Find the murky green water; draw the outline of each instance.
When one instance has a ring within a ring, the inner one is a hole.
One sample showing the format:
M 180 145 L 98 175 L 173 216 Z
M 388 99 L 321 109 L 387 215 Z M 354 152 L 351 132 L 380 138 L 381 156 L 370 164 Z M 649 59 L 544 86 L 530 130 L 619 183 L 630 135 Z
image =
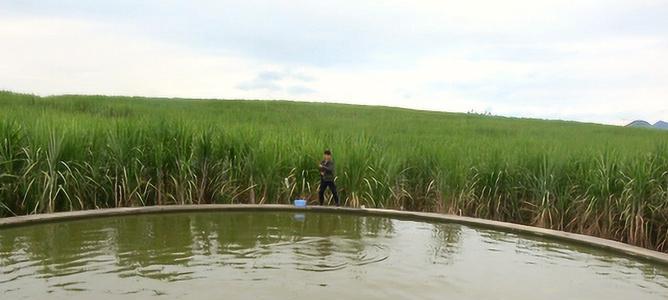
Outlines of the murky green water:
M 598 251 L 536 238 L 451 224 L 434 224 L 375 217 L 313 213 L 298 214 L 285 212 L 218 212 L 132 216 L 47 224 L 0 230 L 0 289 L 3 299 L 199 299 L 560 299 L 668 299 L 668 269 Z

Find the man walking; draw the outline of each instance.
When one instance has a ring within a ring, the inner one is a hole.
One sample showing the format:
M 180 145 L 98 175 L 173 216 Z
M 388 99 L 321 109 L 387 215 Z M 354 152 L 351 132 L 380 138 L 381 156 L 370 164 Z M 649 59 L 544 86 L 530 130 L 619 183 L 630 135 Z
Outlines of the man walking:
M 339 200 L 335 183 L 334 184 L 335 174 L 335 165 L 332 159 L 331 151 L 328 148 L 324 153 L 323 159 L 320 164 L 319 167 L 321 179 L 319 191 L 319 197 L 320 205 L 324 205 L 324 193 L 326 188 L 329 187 L 332 193 L 336 206 L 339 206 Z

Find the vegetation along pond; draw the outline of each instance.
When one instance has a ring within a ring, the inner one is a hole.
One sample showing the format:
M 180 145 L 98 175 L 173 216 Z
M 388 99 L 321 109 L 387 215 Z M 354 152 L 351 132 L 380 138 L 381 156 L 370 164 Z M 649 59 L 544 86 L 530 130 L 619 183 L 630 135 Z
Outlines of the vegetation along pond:
M 668 299 L 668 267 L 599 250 L 546 239 L 454 224 L 430 223 L 379 217 L 313 212 L 217 212 L 177 213 L 98 218 L 0 229 L 0 292 L 4 299 L 142 299 L 153 298 L 176 299 L 520 299 Z

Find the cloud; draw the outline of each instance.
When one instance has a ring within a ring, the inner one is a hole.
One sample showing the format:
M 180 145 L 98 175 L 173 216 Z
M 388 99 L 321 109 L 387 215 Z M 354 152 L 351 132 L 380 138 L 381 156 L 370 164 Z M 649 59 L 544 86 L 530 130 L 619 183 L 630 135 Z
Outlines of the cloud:
M 246 91 L 258 90 L 262 90 L 277 91 L 282 89 L 276 82 L 284 77 L 282 74 L 275 72 L 260 72 L 254 80 L 242 83 L 237 86 L 240 89 Z
M 285 76 L 286 75 L 278 72 L 260 72 L 262 73 L 258 74 L 257 79 L 264 81 L 274 81 L 283 79 Z
M 284 99 L 387 105 L 423 109 L 457 111 L 486 111 L 512 116 L 567 119 L 622 124 L 628 119 L 668 119 L 668 17 L 668 3 L 661 0 L 584 0 L 576 2 L 512 0 L 500 2 L 477 0 L 464 2 L 451 0 L 406 2 L 401 0 L 316 2 L 310 1 L 206 1 L 186 2 L 157 0 L 100 2 L 96 1 L 10 0 L 0 2 L 0 88 L 44 94 L 78 93 L 217 98 Z
M 130 35 L 114 33 L 114 25 L 57 18 L 1 18 L 0 23 L 0 39 L 10 42 L 0 47 L 0 56 L 3 60 L 0 66 L 0 88 L 44 94 L 76 93 L 97 94 L 198 97 L 243 97 L 242 93 L 236 92 L 228 86 L 239 82 L 238 77 L 251 76 L 258 67 L 251 61 L 232 56 L 213 56 L 194 51 L 189 48 Z
M 474 0 L 465 2 L 452 0 L 407 2 L 398 0 L 382 1 L 343 1 L 317 2 L 305 0 L 283 1 L 204 1 L 188 2 L 155 0 L 135 1 L 126 0 L 110 2 L 90 1 L 28 0 L 14 1 L 0 3 L 0 9 L 35 16 L 53 16 L 120 24 L 140 34 L 176 43 L 187 44 L 219 54 L 247 55 L 259 60 L 273 62 L 277 61 L 315 66 L 360 65 L 383 65 L 408 63 L 421 57 L 447 53 L 452 50 L 467 49 L 481 56 L 488 54 L 493 56 L 502 55 L 518 58 L 542 56 L 547 50 L 539 44 L 558 40 L 568 42 L 586 41 L 592 38 L 628 35 L 664 35 L 668 33 L 668 4 L 664 1 L 583 0 L 576 3 L 558 0 L 529 1 L 525 0 L 494 1 Z M 534 44 L 531 48 L 523 48 L 528 41 Z M 529 55 L 513 55 L 517 50 Z
M 307 83 L 316 80 L 312 77 L 298 72 L 287 70 L 283 71 L 265 71 L 258 73 L 256 77 L 252 80 L 243 82 L 237 86 L 237 88 L 245 91 L 262 90 L 277 91 L 286 90 L 291 95 L 296 95 L 311 94 L 316 91 L 303 85 L 293 85 L 286 88 L 287 85 L 298 83 Z
M 298 95 L 315 94 L 316 92 L 316 90 L 303 86 L 292 86 L 288 88 L 288 93 L 292 94 L 293 95 Z

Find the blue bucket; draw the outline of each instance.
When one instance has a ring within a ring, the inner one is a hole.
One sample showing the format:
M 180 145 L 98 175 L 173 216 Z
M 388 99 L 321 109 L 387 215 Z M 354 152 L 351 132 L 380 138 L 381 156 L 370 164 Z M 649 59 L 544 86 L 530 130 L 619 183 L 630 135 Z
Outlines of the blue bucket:
M 294 205 L 297 207 L 305 207 L 307 203 L 306 200 L 301 199 L 298 199 L 294 200 Z

